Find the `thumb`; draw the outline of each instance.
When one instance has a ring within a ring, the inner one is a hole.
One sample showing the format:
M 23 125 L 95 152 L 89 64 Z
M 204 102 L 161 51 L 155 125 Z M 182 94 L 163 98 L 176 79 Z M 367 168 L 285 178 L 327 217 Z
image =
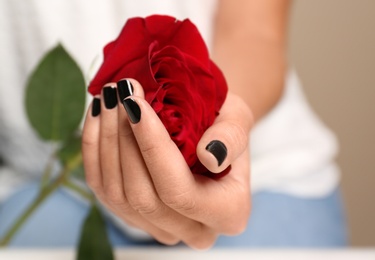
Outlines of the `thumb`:
M 197 148 L 197 155 L 202 164 L 210 171 L 214 173 L 219 173 L 224 170 L 243 153 L 248 145 L 249 135 L 250 130 L 253 124 L 253 117 L 249 108 L 241 98 L 233 94 L 229 93 L 220 111 L 219 115 L 215 120 L 214 124 L 206 130 L 199 142 Z

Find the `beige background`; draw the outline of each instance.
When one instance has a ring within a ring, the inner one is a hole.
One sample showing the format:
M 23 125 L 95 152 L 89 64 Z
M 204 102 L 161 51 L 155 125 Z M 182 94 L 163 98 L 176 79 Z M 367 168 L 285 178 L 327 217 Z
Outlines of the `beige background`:
M 375 101 L 375 0 L 313 0 L 309 1 L 294 1 L 292 12 L 290 36 L 290 61 L 296 67 L 304 85 L 305 91 L 315 111 L 319 114 L 326 124 L 336 132 L 340 142 L 341 148 L 338 161 L 342 169 L 342 187 L 347 208 L 351 239 L 351 244 L 355 246 L 375 246 Z

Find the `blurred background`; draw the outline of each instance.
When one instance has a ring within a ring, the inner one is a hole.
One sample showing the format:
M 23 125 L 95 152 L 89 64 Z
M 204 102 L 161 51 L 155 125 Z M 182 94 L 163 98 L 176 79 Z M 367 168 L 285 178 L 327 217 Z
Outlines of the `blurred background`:
M 289 55 L 290 63 L 295 66 L 300 76 L 307 96 L 315 111 L 330 128 L 337 134 L 341 147 L 338 161 L 342 171 L 342 188 L 348 215 L 351 242 L 351 246 L 375 246 L 375 120 L 375 0 L 315 0 L 313 1 L 294 1 L 291 17 L 291 24 L 289 44 Z

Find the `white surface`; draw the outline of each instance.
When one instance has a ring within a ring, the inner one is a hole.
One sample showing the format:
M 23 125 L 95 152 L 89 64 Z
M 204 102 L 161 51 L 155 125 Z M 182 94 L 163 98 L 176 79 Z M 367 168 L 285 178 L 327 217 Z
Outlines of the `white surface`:
M 120 260 L 124 259 L 129 260 L 135 259 L 136 260 L 167 260 L 172 259 L 185 260 L 208 260 L 212 259 L 219 260 L 247 259 L 266 260 L 284 259 L 293 260 L 344 260 L 375 260 L 375 248 L 363 249 L 328 250 L 279 250 L 274 249 L 264 250 L 213 250 L 201 252 L 187 249 L 149 248 L 144 248 L 138 249 L 134 248 L 132 249 L 121 249 L 116 251 L 116 259 Z M 0 249 L 0 260 L 31 260 L 35 259 L 42 260 L 67 260 L 74 259 L 75 255 L 74 251 L 70 249 L 62 250 L 42 250 L 34 249 L 30 250 L 22 249 Z

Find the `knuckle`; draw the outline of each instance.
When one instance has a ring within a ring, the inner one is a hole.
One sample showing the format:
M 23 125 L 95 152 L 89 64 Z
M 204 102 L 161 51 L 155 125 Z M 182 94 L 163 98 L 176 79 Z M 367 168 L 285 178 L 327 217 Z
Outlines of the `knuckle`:
M 164 194 L 160 196 L 162 201 L 169 207 L 178 211 L 189 212 L 194 212 L 196 209 L 196 202 L 189 195 L 189 193 L 184 193 L 176 195 L 174 195 L 170 193 L 162 193 Z
M 118 138 L 118 134 L 117 132 L 109 131 L 103 131 L 103 133 L 101 137 L 101 140 L 105 142 L 108 141 L 113 140 L 117 140 Z
M 147 144 L 145 144 L 140 147 L 140 150 L 145 160 L 149 160 L 155 157 L 155 155 L 159 154 L 157 145 L 152 144 L 145 145 Z
M 103 191 L 105 198 L 108 204 L 116 206 L 122 205 L 126 203 L 126 202 L 123 191 L 122 190 L 118 185 L 115 185 L 111 184 L 113 185 L 108 185 L 104 186 Z
M 132 202 L 134 203 L 131 203 L 131 207 L 136 211 L 142 215 L 156 215 L 159 210 L 159 208 L 153 203 L 146 202 L 136 203 Z
M 125 121 L 122 121 L 118 122 L 118 134 L 119 138 L 128 139 L 132 139 L 134 136 L 133 132 L 128 122 L 124 120 Z
M 118 137 L 125 140 L 132 140 L 134 136 L 132 131 L 130 130 L 132 129 L 125 129 L 125 127 L 123 127 L 118 133 Z M 127 126 L 126 128 L 128 128 Z
M 140 150 L 142 154 L 143 158 L 151 164 L 157 164 L 162 159 L 160 158 L 164 156 L 163 150 L 164 152 L 165 147 L 169 147 L 170 144 L 175 145 L 172 139 L 169 138 L 167 139 L 163 137 L 160 137 L 160 142 L 153 142 L 155 141 L 149 142 L 142 142 L 142 145 L 140 145 Z M 163 144 L 162 146 L 159 144 Z
M 151 196 L 145 196 L 143 193 L 142 195 L 135 193 L 131 194 L 133 195 L 128 196 L 128 200 L 131 207 L 136 211 L 142 215 L 155 215 L 159 212 L 160 206 L 158 202 L 157 203 L 156 198 L 152 198 Z
M 92 148 L 92 147 L 97 145 L 97 140 L 89 135 L 90 134 L 84 133 L 82 136 L 82 147 L 85 148 L 89 149 Z

